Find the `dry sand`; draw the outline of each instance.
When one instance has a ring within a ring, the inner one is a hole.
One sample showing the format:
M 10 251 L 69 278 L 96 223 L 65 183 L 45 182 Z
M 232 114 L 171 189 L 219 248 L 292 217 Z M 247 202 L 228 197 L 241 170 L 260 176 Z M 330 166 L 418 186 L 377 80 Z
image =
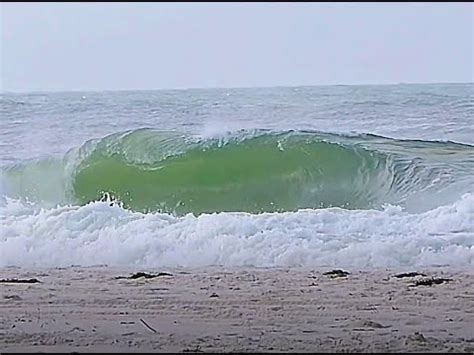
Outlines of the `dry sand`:
M 421 351 L 450 352 L 474 352 L 474 270 L 461 270 L 445 267 L 412 270 L 400 269 L 354 270 L 346 277 L 330 277 L 322 273 L 331 269 L 233 268 L 216 267 L 201 269 L 122 269 L 103 266 L 30 270 L 18 268 L 0 268 L 0 279 L 38 279 L 40 283 L 25 284 L 0 282 L 0 351 L 5 352 L 95 352 L 190 352 L 194 351 L 245 352 L 256 351 L 323 352 L 417 352 Z M 395 274 L 408 271 L 424 272 L 428 277 L 449 278 L 453 281 L 429 286 L 414 286 L 416 281 L 427 277 L 395 278 Z M 168 272 L 173 276 L 165 275 L 150 279 L 117 279 L 116 276 L 128 276 L 140 270 L 151 273 Z

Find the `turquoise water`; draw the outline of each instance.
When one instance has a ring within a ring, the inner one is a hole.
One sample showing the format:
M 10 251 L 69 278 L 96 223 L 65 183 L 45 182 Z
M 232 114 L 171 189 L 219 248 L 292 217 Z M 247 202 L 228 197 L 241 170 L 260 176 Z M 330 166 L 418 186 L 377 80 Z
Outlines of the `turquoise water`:
M 438 84 L 430 85 L 354 86 L 156 91 L 3 94 L 0 98 L 2 119 L 0 162 L 0 214 L 2 221 L 0 265 L 24 263 L 62 265 L 69 262 L 153 265 L 293 265 L 352 264 L 373 266 L 430 264 L 443 263 L 472 264 L 474 259 L 473 194 L 474 179 L 473 84 Z

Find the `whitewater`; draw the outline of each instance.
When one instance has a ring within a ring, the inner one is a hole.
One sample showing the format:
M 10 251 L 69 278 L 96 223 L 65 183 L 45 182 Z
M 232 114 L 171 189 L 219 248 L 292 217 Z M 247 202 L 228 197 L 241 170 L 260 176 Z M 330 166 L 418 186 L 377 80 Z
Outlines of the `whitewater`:
M 163 266 L 201 267 L 211 265 L 268 267 L 281 266 L 388 267 L 449 265 L 466 267 L 474 263 L 474 84 L 401 84 L 380 86 L 338 86 L 238 89 L 199 89 L 164 91 L 91 92 L 1 94 L 0 173 L 0 266 L 39 266 L 98 265 L 158 267 Z

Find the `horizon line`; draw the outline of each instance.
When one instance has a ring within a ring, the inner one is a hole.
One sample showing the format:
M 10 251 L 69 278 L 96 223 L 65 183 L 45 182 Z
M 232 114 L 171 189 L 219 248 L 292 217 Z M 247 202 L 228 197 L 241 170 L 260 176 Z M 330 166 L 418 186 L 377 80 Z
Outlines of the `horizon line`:
M 211 86 L 207 87 L 168 88 L 164 88 L 144 89 L 140 88 L 122 89 L 73 89 L 59 90 L 51 89 L 43 90 L 45 89 L 35 90 L 6 90 L 0 89 L 0 94 L 23 94 L 56 93 L 73 93 L 92 92 L 96 93 L 101 92 L 119 92 L 142 91 L 177 91 L 200 90 L 237 90 L 260 89 L 283 88 L 323 87 L 346 86 L 387 86 L 410 85 L 424 85 L 469 84 L 474 84 L 474 81 L 467 81 L 465 82 L 401 82 L 395 83 L 373 84 L 311 84 L 277 85 L 271 86 L 267 85 L 257 86 L 241 86 L 229 87 L 225 86 L 221 87 L 215 87 Z

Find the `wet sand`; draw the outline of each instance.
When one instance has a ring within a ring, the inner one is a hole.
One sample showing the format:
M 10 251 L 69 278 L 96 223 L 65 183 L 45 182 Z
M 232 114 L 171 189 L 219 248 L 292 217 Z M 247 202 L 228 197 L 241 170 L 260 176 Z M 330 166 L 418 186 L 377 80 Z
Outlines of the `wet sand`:
M 65 268 L 24 269 L 12 267 L 0 269 L 0 279 L 38 279 L 39 283 L 0 282 L 0 352 L 251 352 L 283 351 L 296 352 L 474 352 L 474 270 L 445 267 L 398 269 L 345 270 L 351 273 L 346 276 L 323 275 L 332 268 L 307 269 L 297 268 L 234 268 L 212 267 L 197 269 L 152 269 L 116 268 L 104 266 L 73 267 Z M 139 271 L 150 273 L 170 273 L 153 278 L 123 279 Z M 451 279 L 431 286 L 415 284 L 418 280 Z M 397 273 L 416 271 L 427 275 L 396 278 Z

